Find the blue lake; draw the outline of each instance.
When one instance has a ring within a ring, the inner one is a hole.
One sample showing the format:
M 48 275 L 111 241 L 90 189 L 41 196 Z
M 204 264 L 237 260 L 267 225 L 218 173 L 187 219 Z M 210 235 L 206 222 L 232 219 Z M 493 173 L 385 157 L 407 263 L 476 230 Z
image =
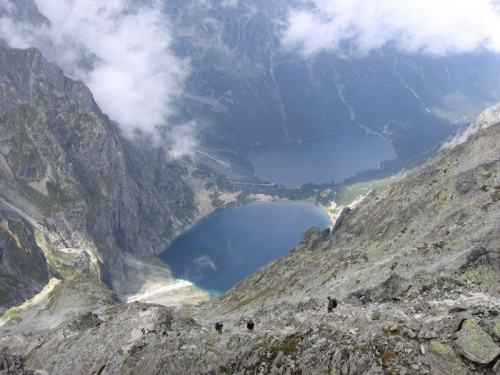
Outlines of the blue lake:
M 174 240 L 167 250 L 159 257 L 168 264 L 174 277 L 189 280 L 201 288 L 210 292 L 212 296 L 226 292 L 244 278 L 285 253 L 297 244 L 306 229 L 314 225 L 325 228 L 332 224 L 326 212 L 311 204 L 296 202 L 255 202 L 239 208 L 218 210 L 202 220 L 185 233 Z
M 289 188 L 293 188 L 308 183 L 320 184 L 333 182 L 340 183 L 359 172 L 380 168 L 382 161 L 390 160 L 398 157 L 392 144 L 380 136 L 371 134 L 364 134 L 360 135 L 335 135 L 304 141 L 298 144 L 290 144 L 282 146 L 257 146 L 246 149 L 239 153 L 252 163 L 255 170 L 255 175 L 263 180 L 282 184 Z

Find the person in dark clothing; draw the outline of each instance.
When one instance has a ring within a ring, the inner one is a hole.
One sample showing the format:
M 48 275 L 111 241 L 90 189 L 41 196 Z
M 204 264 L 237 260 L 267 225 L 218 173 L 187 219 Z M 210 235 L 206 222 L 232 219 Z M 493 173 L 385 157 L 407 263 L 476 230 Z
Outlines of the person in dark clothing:
M 252 319 L 250 319 L 247 323 L 247 329 L 251 332 L 253 331 L 254 327 L 254 323 Z
M 222 334 L 222 330 L 223 326 L 222 322 L 217 322 L 215 325 L 215 330 L 220 334 Z
M 337 301 L 334 297 L 333 299 L 329 296 L 327 297 L 328 301 L 327 311 L 328 313 L 332 313 L 334 312 L 333 310 L 337 305 Z

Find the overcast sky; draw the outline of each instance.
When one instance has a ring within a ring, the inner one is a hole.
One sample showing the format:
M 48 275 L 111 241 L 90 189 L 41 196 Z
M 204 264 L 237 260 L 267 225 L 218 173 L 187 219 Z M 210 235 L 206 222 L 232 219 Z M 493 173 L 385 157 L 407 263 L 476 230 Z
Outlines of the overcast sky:
M 498 1 L 484 0 L 310 0 L 304 0 L 302 8 L 291 9 L 286 22 L 286 26 L 281 36 L 282 45 L 289 50 L 296 50 L 307 59 L 322 51 L 331 51 L 341 56 L 352 57 L 362 56 L 371 50 L 379 48 L 391 41 L 402 51 L 440 56 L 484 49 L 500 53 L 500 18 Z

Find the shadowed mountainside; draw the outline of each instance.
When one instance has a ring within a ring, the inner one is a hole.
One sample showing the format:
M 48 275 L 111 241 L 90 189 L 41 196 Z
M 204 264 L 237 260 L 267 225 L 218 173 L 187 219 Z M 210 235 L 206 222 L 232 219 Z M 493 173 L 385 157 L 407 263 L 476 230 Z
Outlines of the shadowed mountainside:
M 121 137 L 116 126 L 98 108 L 88 88 L 81 82 L 66 78 L 60 69 L 46 61 L 37 49 L 22 50 L 0 47 L 0 246 L 0 283 L 1 287 L 0 306 L 10 306 L 30 298 L 47 283 L 51 275 L 66 277 L 78 270 L 97 276 L 118 292 L 123 284 L 122 251 L 142 256 L 150 256 L 163 250 L 175 234 L 191 223 L 196 211 L 191 190 L 181 179 L 185 171 L 176 162 L 170 162 L 163 150 L 128 142 Z

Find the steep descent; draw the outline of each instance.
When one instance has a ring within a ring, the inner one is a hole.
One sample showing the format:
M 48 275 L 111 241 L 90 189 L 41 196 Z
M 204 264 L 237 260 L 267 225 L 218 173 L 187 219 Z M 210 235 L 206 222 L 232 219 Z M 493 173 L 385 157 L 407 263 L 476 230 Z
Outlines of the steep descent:
M 391 186 L 374 191 L 355 209 L 343 213 L 332 231 L 308 230 L 299 245 L 289 253 L 240 283 L 222 298 L 195 307 L 167 308 L 159 305 L 115 302 L 101 287 L 88 287 L 96 294 L 79 309 L 73 306 L 73 316 L 56 325 L 48 310 L 64 300 L 63 294 L 74 281 L 69 280 L 19 311 L 13 310 L 4 317 L 0 331 L 0 346 L 27 356 L 26 367 L 56 374 L 79 373 L 164 374 L 206 373 L 371 374 L 405 373 L 418 374 L 496 374 L 500 366 L 499 230 L 500 198 L 500 125 L 494 125 L 480 131 L 464 143 L 443 153 Z M 331 315 L 326 312 L 328 295 L 338 297 L 339 305 Z M 221 336 L 212 329 L 216 320 L 225 323 Z M 246 323 L 251 317 L 255 323 L 254 332 L 247 332 Z M 41 318 L 36 326 L 26 318 L 35 313 Z M 75 293 L 84 293 L 75 287 Z

